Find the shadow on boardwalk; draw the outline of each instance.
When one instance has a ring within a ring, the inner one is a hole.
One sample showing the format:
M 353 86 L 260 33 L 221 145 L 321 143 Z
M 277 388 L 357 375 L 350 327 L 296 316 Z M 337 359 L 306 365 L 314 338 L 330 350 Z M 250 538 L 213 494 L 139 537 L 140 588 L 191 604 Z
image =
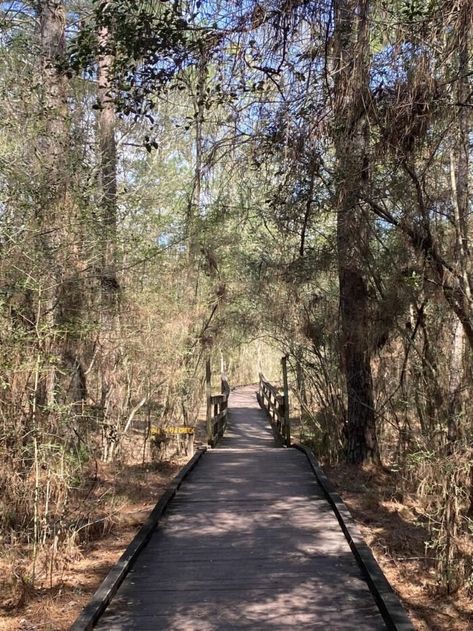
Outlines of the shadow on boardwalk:
M 316 628 L 320 629 L 370 631 L 385 629 L 385 625 L 335 518 L 308 466 L 305 456 L 295 450 L 274 448 L 273 438 L 265 416 L 258 408 L 252 389 L 244 388 L 232 394 L 230 428 L 220 447 L 205 455 L 181 487 L 161 523 L 96 628 L 111 631 L 192 630 Z

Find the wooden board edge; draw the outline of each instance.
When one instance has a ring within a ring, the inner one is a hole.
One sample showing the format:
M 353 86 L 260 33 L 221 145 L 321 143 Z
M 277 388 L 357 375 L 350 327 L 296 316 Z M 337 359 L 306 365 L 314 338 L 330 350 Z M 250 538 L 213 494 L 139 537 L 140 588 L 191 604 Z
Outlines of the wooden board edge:
M 205 446 L 199 448 L 194 455 L 172 480 L 143 525 L 123 553 L 115 566 L 111 569 L 90 600 L 71 627 L 69 631 L 89 631 L 93 629 L 138 557 L 141 551 L 147 544 L 167 507 L 186 477 L 194 468 L 206 450 Z
M 407 613 L 398 596 L 388 581 L 368 546 L 365 542 L 356 524 L 347 507 L 341 498 L 335 491 L 311 450 L 300 444 L 293 442 L 292 446 L 306 455 L 314 474 L 334 512 L 358 564 L 364 575 L 385 623 L 390 631 L 414 631 L 414 627 Z

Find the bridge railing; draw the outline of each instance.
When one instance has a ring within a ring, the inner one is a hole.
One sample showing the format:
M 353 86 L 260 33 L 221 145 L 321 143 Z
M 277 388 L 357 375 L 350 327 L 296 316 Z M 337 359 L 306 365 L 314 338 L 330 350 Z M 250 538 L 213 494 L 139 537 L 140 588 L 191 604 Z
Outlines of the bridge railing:
M 211 395 L 210 390 L 210 382 L 208 379 L 207 396 L 207 440 L 209 445 L 214 447 L 223 436 L 225 432 L 227 424 L 228 408 L 228 400 L 230 392 L 230 387 L 226 376 L 221 374 L 221 393 L 216 395 Z
M 276 387 L 267 380 L 261 372 L 259 376 L 259 389 L 258 396 L 261 407 L 265 409 L 270 417 L 272 425 L 279 439 L 288 447 L 291 445 L 291 436 L 289 414 L 289 402 L 287 382 L 286 357 L 282 361 L 283 367 L 284 387 L 280 388 Z

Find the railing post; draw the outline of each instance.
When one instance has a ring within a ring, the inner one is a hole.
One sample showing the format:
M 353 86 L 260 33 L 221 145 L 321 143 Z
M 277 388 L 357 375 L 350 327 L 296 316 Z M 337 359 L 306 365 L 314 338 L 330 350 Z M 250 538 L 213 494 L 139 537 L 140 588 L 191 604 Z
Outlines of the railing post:
M 284 437 L 286 446 L 290 448 L 291 442 L 290 418 L 289 416 L 289 390 L 288 386 L 287 365 L 287 355 L 281 359 L 283 376 L 284 398 Z
M 206 414 L 207 432 L 207 436 L 208 444 L 213 445 L 213 435 L 212 418 L 211 395 L 211 362 L 210 357 L 206 360 Z

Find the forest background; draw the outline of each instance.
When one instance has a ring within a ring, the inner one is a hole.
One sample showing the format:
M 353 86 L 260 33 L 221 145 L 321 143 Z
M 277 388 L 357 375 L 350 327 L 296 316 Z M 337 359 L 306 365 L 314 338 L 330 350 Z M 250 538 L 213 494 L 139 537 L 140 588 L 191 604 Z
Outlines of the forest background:
M 9 597 L 2 603 L 6 612 L 19 607 L 37 590 L 60 583 L 61 572 L 87 540 L 93 539 L 113 511 L 113 497 L 100 495 L 94 486 L 100 467 L 113 464 L 114 477 L 126 480 L 132 465 L 148 466 L 153 457 L 153 428 L 196 424 L 204 393 L 204 362 L 210 357 L 216 372 L 222 362 L 232 385 L 256 381 L 260 370 L 277 380 L 280 355 L 287 355 L 300 436 L 328 466 L 347 462 L 353 475 L 387 478 L 391 502 L 408 509 L 410 525 L 422 532 L 423 555 L 419 562 L 432 577 L 429 592 L 459 598 L 473 587 L 471 536 L 473 508 L 471 393 L 473 332 L 471 222 L 472 0 L 264 0 L 260 1 L 46 0 L 0 3 L 0 540 Z

